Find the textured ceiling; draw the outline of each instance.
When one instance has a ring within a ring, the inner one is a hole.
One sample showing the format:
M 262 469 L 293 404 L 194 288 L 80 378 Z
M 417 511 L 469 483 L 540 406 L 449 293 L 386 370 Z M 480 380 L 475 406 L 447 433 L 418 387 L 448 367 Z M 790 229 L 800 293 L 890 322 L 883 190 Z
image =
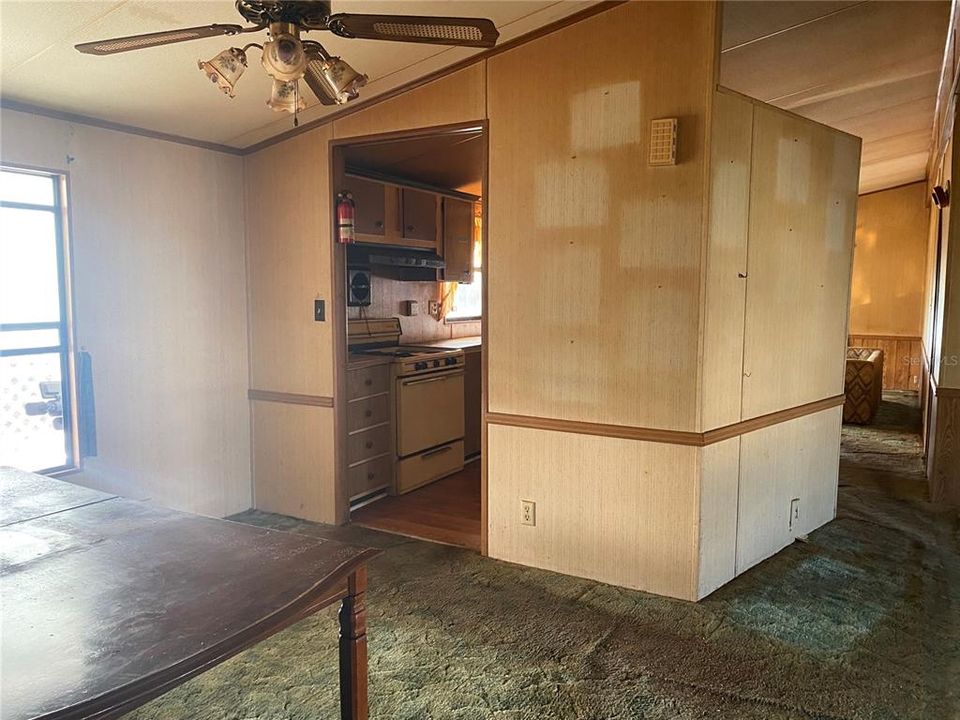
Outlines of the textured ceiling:
M 153 0 L 76 0 L 68 2 L 39 2 L 35 0 L 1 0 L 0 15 L 0 92 L 7 99 L 160 132 L 243 148 L 293 128 L 291 115 L 275 113 L 264 104 L 270 93 L 270 80 L 259 67 L 259 52 L 251 51 L 250 66 L 237 85 L 237 97 L 230 99 L 218 92 L 197 68 L 197 59 L 208 59 L 228 46 L 259 40 L 262 34 L 244 35 L 242 43 L 233 38 L 212 38 L 104 57 L 82 55 L 72 48 L 78 42 L 214 23 L 243 23 L 231 0 L 192 2 Z M 333 0 L 333 12 L 479 16 L 493 19 L 501 34 L 501 44 L 594 4 L 597 0 L 421 1 Z M 337 38 L 329 33 L 313 32 L 306 37 L 322 40 L 327 49 L 371 77 L 360 97 L 370 98 L 483 51 L 476 49 Z M 300 122 L 309 122 L 333 111 L 311 99 L 311 106 L 300 114 Z
M 720 82 L 731 88 L 864 138 L 861 191 L 866 192 L 923 179 L 949 12 L 949 2 L 769 2 L 725 2 Z M 292 118 L 265 107 L 271 83 L 261 69 L 255 52 L 232 100 L 216 91 L 195 65 L 236 42 L 229 38 L 213 38 L 107 57 L 81 55 L 72 48 L 76 42 L 220 22 L 242 22 L 231 0 L 188 2 L 176 0 L 76 0 L 68 2 L 0 0 L 0 91 L 5 99 L 243 149 L 291 129 Z M 334 11 L 487 16 L 497 24 L 503 43 L 592 5 L 597 0 L 526 0 L 448 1 L 333 0 Z M 371 98 L 476 54 L 480 50 L 336 38 L 327 33 L 310 33 L 370 78 L 360 97 Z M 313 102 L 299 118 L 307 123 L 334 111 Z
M 924 179 L 930 145 L 939 74 L 944 51 L 950 8 L 949 2 L 733 2 L 725 3 L 720 83 L 735 90 L 863 138 L 860 192 L 869 192 Z

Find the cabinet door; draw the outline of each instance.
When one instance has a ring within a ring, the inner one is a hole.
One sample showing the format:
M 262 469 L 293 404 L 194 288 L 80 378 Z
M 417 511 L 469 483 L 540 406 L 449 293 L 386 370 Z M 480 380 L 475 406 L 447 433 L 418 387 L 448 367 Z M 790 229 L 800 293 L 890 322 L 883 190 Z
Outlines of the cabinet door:
M 403 237 L 407 240 L 436 243 L 438 235 L 437 230 L 437 210 L 438 196 L 433 193 L 403 187 L 401 191 L 402 197 L 403 221 Z
M 468 201 L 453 198 L 443 197 L 443 242 L 445 266 L 444 280 L 471 284 L 473 278 L 472 258 L 473 254 L 473 204 Z
M 385 187 L 383 183 L 355 177 L 347 176 L 345 184 L 345 189 L 352 194 L 356 206 L 355 221 L 356 234 L 361 235 L 384 236 L 386 223 L 385 208 Z
M 482 397 L 482 355 L 479 349 L 470 349 L 465 352 L 464 399 L 465 423 L 464 450 L 464 456 L 468 457 L 480 453 L 481 449 Z

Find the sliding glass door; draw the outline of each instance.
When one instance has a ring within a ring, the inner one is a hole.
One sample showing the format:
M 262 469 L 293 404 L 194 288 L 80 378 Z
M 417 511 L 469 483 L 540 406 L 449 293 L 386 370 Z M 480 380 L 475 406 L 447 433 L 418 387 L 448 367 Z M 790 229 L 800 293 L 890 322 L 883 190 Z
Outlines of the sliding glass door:
M 0 464 L 37 472 L 53 472 L 73 467 L 76 461 L 72 407 L 72 365 L 69 354 L 69 325 L 66 263 L 64 242 L 63 181 L 61 176 L 2 167 L 0 171 Z

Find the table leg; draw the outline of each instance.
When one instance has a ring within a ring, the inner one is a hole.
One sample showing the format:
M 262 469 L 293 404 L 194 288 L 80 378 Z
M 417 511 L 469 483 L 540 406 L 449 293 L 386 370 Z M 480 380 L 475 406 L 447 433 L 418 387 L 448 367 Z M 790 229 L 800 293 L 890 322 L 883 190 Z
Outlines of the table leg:
M 339 655 L 341 716 L 341 720 L 368 720 L 367 691 L 367 663 L 366 612 L 364 602 L 366 586 L 366 567 L 360 567 L 348 577 L 348 593 L 342 602 L 339 614 L 340 629 L 339 642 Z

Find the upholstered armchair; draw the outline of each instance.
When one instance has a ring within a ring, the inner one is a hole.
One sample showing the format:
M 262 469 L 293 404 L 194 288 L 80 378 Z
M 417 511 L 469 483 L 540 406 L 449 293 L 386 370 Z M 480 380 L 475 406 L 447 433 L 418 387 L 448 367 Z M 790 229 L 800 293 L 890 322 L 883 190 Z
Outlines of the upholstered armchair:
M 872 422 L 879 407 L 882 396 L 883 366 L 884 355 L 882 349 L 868 348 L 848 348 L 846 361 L 843 415 L 843 422 L 848 423 L 867 424 Z

